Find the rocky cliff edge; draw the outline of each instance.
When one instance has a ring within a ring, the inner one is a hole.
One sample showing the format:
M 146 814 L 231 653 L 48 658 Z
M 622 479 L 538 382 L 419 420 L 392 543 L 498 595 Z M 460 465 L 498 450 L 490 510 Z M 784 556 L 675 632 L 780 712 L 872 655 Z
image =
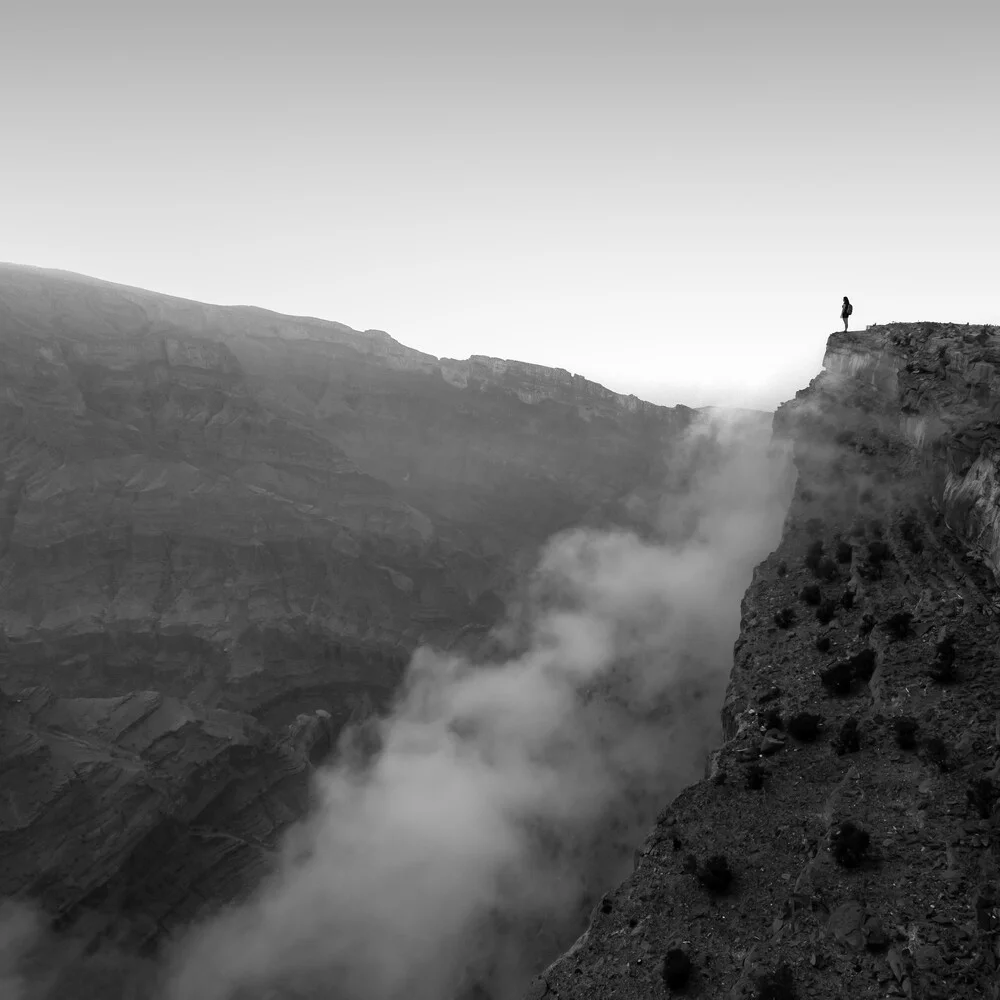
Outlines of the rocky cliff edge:
M 775 414 L 774 432 L 793 441 L 798 480 L 780 546 L 757 568 L 742 605 L 741 631 L 723 711 L 725 743 L 710 759 L 707 775 L 668 806 L 636 856 L 634 873 L 595 908 L 584 936 L 533 983 L 531 998 L 644 998 L 667 996 L 788 998 L 909 997 L 924 1000 L 1000 996 L 1000 685 L 997 571 L 1000 564 L 1000 336 L 994 328 L 921 323 L 881 326 L 830 337 L 822 374 Z

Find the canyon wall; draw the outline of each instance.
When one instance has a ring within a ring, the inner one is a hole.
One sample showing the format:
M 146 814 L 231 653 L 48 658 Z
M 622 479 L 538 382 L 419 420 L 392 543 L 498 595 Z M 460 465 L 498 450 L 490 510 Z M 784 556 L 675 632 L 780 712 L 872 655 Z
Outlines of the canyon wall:
M 645 998 L 682 992 L 707 997 L 911 998 L 1000 997 L 1000 708 L 997 455 L 1000 442 L 1000 335 L 991 327 L 898 323 L 830 337 L 822 374 L 775 414 L 774 435 L 793 442 L 798 479 L 780 545 L 757 569 L 745 597 L 731 678 L 723 709 L 724 744 L 710 757 L 705 777 L 666 807 L 636 857 L 634 873 L 596 906 L 584 936 L 532 984 L 531 998 Z

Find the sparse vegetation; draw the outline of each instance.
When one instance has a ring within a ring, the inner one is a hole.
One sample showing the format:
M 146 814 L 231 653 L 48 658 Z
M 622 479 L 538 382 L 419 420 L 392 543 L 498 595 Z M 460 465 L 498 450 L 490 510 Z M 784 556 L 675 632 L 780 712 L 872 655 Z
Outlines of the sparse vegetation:
M 865 613 L 862 618 L 858 628 L 858 634 L 863 637 L 868 635 L 874 628 L 876 622 L 873 616 L 869 613 Z
M 851 666 L 855 677 L 861 682 L 866 683 L 870 680 L 874 672 L 876 664 L 876 655 L 873 649 L 866 647 L 850 658 Z
M 949 766 L 949 753 L 948 748 L 944 741 L 938 737 L 930 737 L 923 744 L 924 755 L 930 764 L 934 764 L 940 771 L 947 771 Z
M 847 542 L 842 540 L 837 542 L 835 553 L 835 557 L 838 563 L 843 564 L 851 563 L 853 553 L 852 546 Z
M 838 755 L 858 752 L 860 748 L 860 733 L 858 720 L 854 717 L 850 717 L 842 725 L 834 742 L 834 747 Z
M 850 693 L 854 677 L 853 671 L 849 662 L 841 661 L 821 672 L 820 676 L 822 685 L 834 694 L 845 695 Z
M 799 593 L 799 599 L 808 605 L 819 605 L 822 598 L 821 588 L 816 584 L 809 584 L 802 587 Z
M 935 660 L 928 674 L 937 682 L 943 684 L 954 683 L 957 679 L 955 639 L 953 634 L 947 633 L 935 646 Z
M 870 836 L 868 832 L 851 821 L 844 821 L 831 833 L 830 848 L 836 862 L 846 868 L 854 868 L 859 866 L 864 860 L 870 844 Z
M 884 526 L 882 522 L 879 518 L 872 518 L 868 523 L 868 532 L 873 539 L 881 539 L 884 531 Z
M 756 976 L 756 1000 L 796 1000 L 796 995 L 792 971 L 788 963 L 782 963 L 773 971 Z
M 909 716 L 902 716 L 895 719 L 893 725 L 897 744 L 901 749 L 908 750 L 913 749 L 916 744 L 916 736 L 919 729 L 919 724 L 916 719 Z
M 822 602 L 816 610 L 815 615 L 820 624 L 827 624 L 835 618 L 837 603 L 832 600 L 827 600 Z
M 746 787 L 749 790 L 758 790 L 762 788 L 764 783 L 764 779 L 768 776 L 768 770 L 757 763 L 752 763 L 745 769 Z
M 766 730 L 773 729 L 782 730 L 784 726 L 782 716 L 779 708 L 773 706 L 759 715 L 759 724 Z
M 976 809 L 981 819 L 990 819 L 994 806 L 1000 797 L 1000 791 L 989 777 L 982 777 L 969 784 L 967 791 L 967 798 L 970 805 Z
M 883 624 L 883 629 L 893 638 L 897 640 L 903 640 L 909 635 L 911 623 L 913 619 L 912 613 L 908 612 L 897 612 L 890 616 Z
M 666 954 L 663 964 L 662 973 L 664 981 L 668 988 L 672 990 L 681 990 L 688 982 L 693 968 L 691 960 L 683 950 L 678 948 L 671 948 Z
M 776 572 L 779 577 L 783 577 L 787 575 L 788 570 L 786 562 L 782 560 L 778 562 L 776 568 Z
M 923 528 L 913 513 L 908 513 L 900 523 L 900 535 L 910 552 L 917 555 L 922 552 L 924 547 L 923 534 Z
M 855 600 L 855 592 L 850 589 L 845 589 L 840 599 L 840 603 L 845 610 L 849 610 L 853 608 Z
M 819 715 L 805 712 L 800 712 L 793 716 L 787 723 L 787 731 L 796 739 L 802 742 L 812 742 L 817 738 L 819 726 L 823 718 Z
M 836 562 L 831 559 L 825 557 L 820 560 L 815 572 L 820 579 L 827 582 L 833 582 L 839 578 L 839 570 Z
M 880 570 L 883 564 L 892 559 L 892 553 L 890 547 L 884 542 L 880 540 L 875 540 L 867 543 L 867 558 L 872 567 Z
M 719 854 L 711 856 L 697 871 L 697 876 L 700 883 L 711 892 L 718 894 L 722 894 L 728 891 L 733 880 L 733 874 L 724 855 Z
M 807 549 L 804 561 L 805 567 L 814 573 L 818 572 L 819 564 L 823 557 L 824 549 L 822 541 L 816 540 L 811 543 Z
M 823 530 L 823 523 L 821 519 L 817 517 L 812 517 L 807 520 L 805 524 L 805 531 L 811 536 L 815 537 L 821 535 Z
M 794 623 L 795 617 L 794 610 L 790 607 L 783 608 L 774 615 L 774 622 L 780 628 L 787 629 Z
M 829 651 L 831 646 L 831 641 L 830 636 L 827 635 L 818 637 L 815 644 L 818 651 L 825 653 Z

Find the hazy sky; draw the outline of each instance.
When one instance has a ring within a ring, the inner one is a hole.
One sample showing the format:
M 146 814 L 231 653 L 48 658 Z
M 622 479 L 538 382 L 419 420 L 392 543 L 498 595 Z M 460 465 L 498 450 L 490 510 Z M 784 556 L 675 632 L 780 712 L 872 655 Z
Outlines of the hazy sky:
M 921 319 L 1000 322 L 1000 3 L 695 0 L 684 2 L 470 0 L 163 2 L 5 0 L 0 31 L 0 260 L 62 268 L 210 302 L 251 304 L 386 330 L 406 344 L 441 356 L 500 355 L 568 368 L 616 388 L 664 401 L 774 406 L 816 374 L 845 293 L 856 303 L 852 324 Z

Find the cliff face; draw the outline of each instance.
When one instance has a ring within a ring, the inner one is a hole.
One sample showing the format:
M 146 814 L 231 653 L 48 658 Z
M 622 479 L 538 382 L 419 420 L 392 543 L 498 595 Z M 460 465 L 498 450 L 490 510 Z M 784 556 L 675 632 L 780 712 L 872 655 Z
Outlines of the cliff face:
M 694 413 L 645 404 L 561 371 L 485 358 L 445 362 L 402 346 L 385 334 L 243 308 L 213 307 L 60 273 L 5 266 L 0 270 L 0 615 L 3 673 L 12 686 L 45 683 L 63 695 L 106 697 L 145 687 L 288 723 L 303 708 L 338 712 L 366 699 L 376 704 L 392 689 L 412 649 L 424 641 L 446 646 L 484 634 L 500 612 L 507 587 L 544 538 L 642 486 Z
M 386 705 L 415 646 L 474 647 L 497 621 L 512 583 L 552 532 L 587 521 L 594 523 L 657 480 L 695 411 L 647 405 L 560 370 L 496 359 L 440 360 L 402 346 L 386 334 L 251 309 L 208 306 L 68 274 L 2 265 L 0 282 L 0 677 L 7 697 L 0 709 L 0 894 L 37 899 L 59 926 L 132 949 L 187 921 L 203 904 L 228 900 L 257 882 L 280 830 L 306 810 L 311 764 L 329 750 L 345 722 L 362 718 Z
M 679 989 L 690 961 L 689 994 L 707 997 L 793 996 L 777 990 L 782 984 L 809 998 L 1000 996 L 1000 669 L 998 665 L 998 448 L 1000 444 L 1000 336 L 992 329 L 927 323 L 894 325 L 830 337 L 823 373 L 775 415 L 775 435 L 793 440 L 798 479 L 780 547 L 756 569 L 742 606 L 741 630 L 723 713 L 725 743 L 711 758 L 706 779 L 682 793 L 664 812 L 636 857 L 635 872 L 594 910 L 587 933 L 534 983 L 531 997 L 651 997 Z

